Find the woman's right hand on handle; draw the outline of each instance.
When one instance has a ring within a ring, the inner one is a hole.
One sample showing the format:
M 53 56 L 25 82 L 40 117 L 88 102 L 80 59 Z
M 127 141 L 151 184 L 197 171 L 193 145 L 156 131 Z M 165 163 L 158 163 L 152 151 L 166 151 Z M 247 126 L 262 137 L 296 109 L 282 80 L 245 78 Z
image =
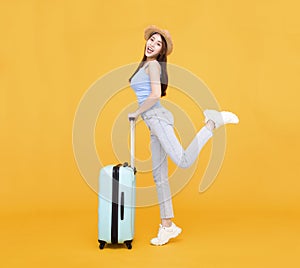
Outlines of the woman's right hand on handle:
M 129 113 L 128 115 L 128 119 L 129 121 L 132 120 L 136 121 L 139 115 L 135 112 L 133 113 Z

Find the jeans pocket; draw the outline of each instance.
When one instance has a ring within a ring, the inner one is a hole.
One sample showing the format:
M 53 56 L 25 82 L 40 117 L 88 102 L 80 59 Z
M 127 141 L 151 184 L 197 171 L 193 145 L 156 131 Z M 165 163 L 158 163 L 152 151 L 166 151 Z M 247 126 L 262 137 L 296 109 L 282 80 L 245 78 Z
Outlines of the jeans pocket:
M 162 109 L 160 112 L 160 119 L 164 121 L 166 123 L 173 126 L 174 124 L 174 119 L 173 115 L 170 111 L 166 109 Z
M 157 108 L 159 109 L 155 109 L 147 111 L 142 115 L 142 119 L 143 119 L 150 130 L 154 128 L 155 128 L 154 125 L 160 122 L 165 124 L 173 126 L 174 124 L 174 118 L 172 113 L 168 110 L 164 108 Z

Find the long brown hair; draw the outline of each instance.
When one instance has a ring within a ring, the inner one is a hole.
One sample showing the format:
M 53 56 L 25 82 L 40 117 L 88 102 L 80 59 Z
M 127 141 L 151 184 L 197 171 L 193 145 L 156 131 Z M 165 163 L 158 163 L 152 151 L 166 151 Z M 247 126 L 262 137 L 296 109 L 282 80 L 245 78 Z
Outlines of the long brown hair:
M 161 97 L 166 95 L 166 91 L 168 86 L 168 81 L 167 64 L 167 44 L 165 38 L 161 35 L 160 35 L 162 39 L 162 47 L 160 52 L 156 60 L 158 61 L 161 67 L 161 74 L 160 78 L 161 86 Z M 139 65 L 131 77 L 129 78 L 129 82 L 131 82 L 131 80 L 135 74 L 139 71 L 140 67 L 141 69 L 145 63 L 147 59 L 147 56 L 145 55 L 146 43 L 144 49 L 144 54 L 142 59 Z M 149 36 L 148 40 L 155 34 L 159 34 L 158 32 L 154 32 Z

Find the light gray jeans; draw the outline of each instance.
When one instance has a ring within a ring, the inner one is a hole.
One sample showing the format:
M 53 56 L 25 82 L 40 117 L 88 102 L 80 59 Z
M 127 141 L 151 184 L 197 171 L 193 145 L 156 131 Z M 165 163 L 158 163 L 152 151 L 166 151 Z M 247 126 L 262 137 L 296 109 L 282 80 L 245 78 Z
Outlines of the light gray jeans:
M 183 149 L 174 132 L 174 119 L 172 113 L 163 107 L 159 107 L 151 108 L 141 115 L 144 121 L 150 130 L 151 140 L 152 162 L 153 167 L 152 168 L 153 175 L 158 195 L 158 199 L 160 206 L 160 216 L 162 219 L 173 218 L 174 216 L 171 193 L 168 178 L 168 169 L 167 154 L 176 165 L 182 168 L 187 168 L 192 165 L 197 158 L 202 148 L 212 136 L 212 132 L 205 126 L 198 132 L 186 150 Z

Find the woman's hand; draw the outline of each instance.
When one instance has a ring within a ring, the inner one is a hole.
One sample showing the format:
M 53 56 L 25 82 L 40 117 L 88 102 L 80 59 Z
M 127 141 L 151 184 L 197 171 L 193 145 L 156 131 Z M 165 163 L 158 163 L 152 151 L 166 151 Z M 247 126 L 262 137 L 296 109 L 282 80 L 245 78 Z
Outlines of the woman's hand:
M 129 121 L 131 118 L 134 118 L 134 121 L 136 121 L 139 115 L 137 112 L 133 112 L 135 113 L 129 113 L 128 116 Z

